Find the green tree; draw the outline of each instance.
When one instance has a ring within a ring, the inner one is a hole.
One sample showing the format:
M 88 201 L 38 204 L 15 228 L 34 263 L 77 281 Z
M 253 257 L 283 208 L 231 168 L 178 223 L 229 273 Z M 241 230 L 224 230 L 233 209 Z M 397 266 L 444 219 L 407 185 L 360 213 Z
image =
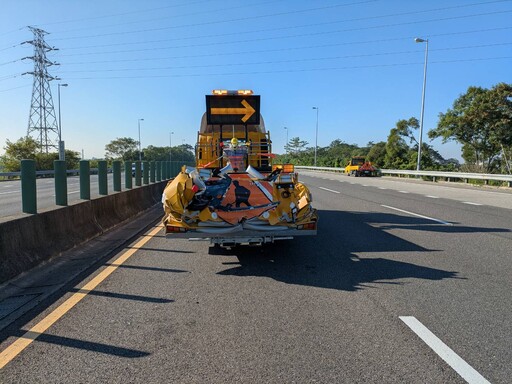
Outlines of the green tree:
M 27 136 L 21 138 L 15 142 L 12 142 L 8 140 L 6 142 L 6 146 L 4 147 L 5 153 L 0 159 L 1 164 L 2 163 L 4 171 L 9 172 L 16 172 L 20 171 L 20 165 L 21 160 L 26 159 L 36 159 L 36 154 L 40 149 L 40 145 L 31 137 Z
M 410 144 L 414 144 L 418 145 L 418 142 L 413 132 L 419 128 L 419 121 L 414 117 L 412 117 L 407 120 L 399 120 L 396 125 L 396 129 L 398 130 L 398 134 L 405 138 L 409 139 Z
M 503 163 L 505 150 L 512 147 L 512 84 L 500 83 L 489 89 L 478 87 L 469 87 L 466 93 L 455 100 L 453 107 L 446 112 L 439 115 L 439 121 L 435 129 L 430 130 L 428 134 L 430 138 L 442 138 L 444 142 L 453 140 L 463 145 L 462 155 L 466 162 L 479 166 L 487 172 L 497 171 Z
M 317 163 L 323 166 L 338 167 L 344 167 L 348 162 L 352 156 L 356 156 L 355 152 L 360 152 L 361 148 L 354 144 L 347 144 L 341 140 L 337 139 L 332 141 L 328 147 L 324 149 L 317 151 L 320 155 Z
M 37 170 L 54 170 L 54 161 L 59 159 L 59 155 L 57 152 L 49 153 L 44 153 L 40 152 L 35 155 L 36 165 Z M 66 169 L 70 170 L 73 169 L 78 169 L 79 167 L 80 156 L 78 152 L 69 150 L 65 150 Z
M 183 163 L 191 164 L 195 163 L 195 158 L 194 147 L 188 144 L 183 144 L 172 148 L 172 157 L 173 161 L 179 161 Z
M 377 166 L 382 166 L 385 164 L 386 146 L 386 142 L 378 142 L 380 143 L 373 144 L 370 149 L 367 155 L 367 160 L 371 162 Z
M 308 143 L 307 141 L 300 140 L 300 138 L 298 137 L 293 137 L 285 146 L 285 150 L 290 153 L 296 155 L 300 153 L 304 150 Z
M 170 152 L 169 147 L 156 147 L 151 145 L 143 149 L 144 156 L 144 160 L 151 161 L 168 161 Z
M 399 127 L 400 121 L 397 123 L 397 127 L 391 129 L 386 144 L 386 150 L 384 158 L 384 168 L 395 169 L 406 169 L 410 167 L 409 147 L 408 146 L 401 134 L 401 131 Z
M 15 142 L 11 142 L 7 140 L 5 148 L 5 153 L 0 159 L 4 169 L 7 172 L 15 172 L 20 171 L 21 165 L 21 160 L 26 159 L 31 159 L 36 161 L 36 170 L 54 170 L 54 161 L 59 159 L 59 156 L 57 152 L 47 153 L 40 152 L 41 146 L 31 137 L 24 137 Z M 69 150 L 65 150 L 66 165 L 67 169 L 77 169 L 79 164 L 80 157 L 78 152 Z
M 106 159 L 111 160 L 121 160 L 126 161 L 133 160 L 138 160 L 138 141 L 128 137 L 124 137 L 122 138 L 117 138 L 105 146 L 106 153 L 105 154 Z
M 187 144 L 183 144 L 172 148 L 168 147 L 161 147 L 149 146 L 143 150 L 144 155 L 144 159 L 148 161 L 170 161 L 170 153 L 173 162 L 177 161 L 189 164 L 195 163 L 194 149 L 191 145 Z
M 384 158 L 384 168 L 409 169 L 415 169 L 417 164 L 418 147 L 419 143 L 415 136 L 415 130 L 419 128 L 419 122 L 414 116 L 407 120 L 403 119 L 398 121 L 395 128 L 391 129 L 385 148 L 386 152 Z M 432 170 L 441 168 L 446 162 L 443 157 L 428 144 L 424 142 L 422 144 L 421 169 L 425 170 L 428 169 Z

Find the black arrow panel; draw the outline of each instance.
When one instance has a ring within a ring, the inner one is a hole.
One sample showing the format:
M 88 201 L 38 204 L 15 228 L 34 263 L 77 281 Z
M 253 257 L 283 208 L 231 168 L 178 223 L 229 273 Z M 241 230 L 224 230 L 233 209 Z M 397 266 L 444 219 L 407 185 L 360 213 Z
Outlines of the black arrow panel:
M 211 95 L 206 95 L 206 104 L 207 124 L 212 125 L 226 125 L 237 124 L 260 125 L 260 95 L 249 95 L 245 96 L 241 95 L 225 95 L 221 96 Z M 249 113 L 250 115 L 245 122 L 243 120 Z M 243 104 L 245 100 L 246 105 Z M 255 111 L 252 113 L 252 109 Z

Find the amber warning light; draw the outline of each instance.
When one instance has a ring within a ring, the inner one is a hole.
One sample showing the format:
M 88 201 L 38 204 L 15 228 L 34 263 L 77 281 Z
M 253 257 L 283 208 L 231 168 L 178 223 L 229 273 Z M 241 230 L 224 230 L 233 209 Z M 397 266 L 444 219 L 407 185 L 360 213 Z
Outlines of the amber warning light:
M 216 89 L 212 91 L 213 96 L 214 95 L 218 95 L 216 96 L 223 95 L 253 95 L 253 91 L 251 90 L 226 90 Z

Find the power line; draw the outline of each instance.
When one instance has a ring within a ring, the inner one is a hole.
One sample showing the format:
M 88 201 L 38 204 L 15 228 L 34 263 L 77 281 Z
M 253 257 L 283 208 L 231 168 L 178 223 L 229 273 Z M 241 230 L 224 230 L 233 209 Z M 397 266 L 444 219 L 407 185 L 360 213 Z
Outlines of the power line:
M 23 88 L 29 87 L 32 84 L 26 84 L 26 85 L 14 87 L 12 88 L 0 90 L 0 92 L 5 92 L 18 89 Z
M 214 12 L 220 12 L 231 11 L 235 10 L 249 7 L 253 8 L 256 6 L 260 6 L 278 2 L 281 2 L 285 0 L 273 0 L 264 2 L 259 2 L 256 4 L 252 3 L 234 7 L 224 8 L 184 14 L 150 19 L 127 22 L 115 24 L 108 23 L 110 24 L 100 27 L 95 28 L 109 28 L 133 24 L 138 24 L 158 21 L 176 18 L 181 18 L 191 16 L 195 16 L 203 14 L 210 14 Z M 58 32 L 60 33 L 66 33 L 86 30 L 90 30 L 89 26 L 83 28 L 79 28 L 68 30 Z M 124 14 L 117 14 L 115 15 L 106 16 L 98 18 L 114 17 L 118 17 Z M 189 5 L 198 4 L 209 1 L 200 1 L 196 3 L 188 3 L 183 5 Z M 169 7 L 160 7 L 162 8 L 152 9 L 155 10 L 164 9 Z M 138 13 L 138 11 L 133 12 L 128 13 Z M 503 1 L 508 1 L 506 0 L 500 0 Z M 72 22 L 77 22 L 76 20 Z
M 69 57 L 76 56 L 127 53 L 140 52 L 170 49 L 189 48 L 202 47 L 216 45 L 220 45 L 246 43 L 253 43 L 259 41 L 268 41 L 282 39 L 302 37 L 309 37 L 339 33 L 385 28 L 408 25 L 416 25 L 421 23 L 425 23 L 441 21 L 445 21 L 492 15 L 498 14 L 511 13 L 512 10 L 507 10 L 501 11 L 467 15 L 417 21 L 389 24 L 366 27 L 362 27 L 320 32 L 283 36 L 259 38 L 253 38 L 244 40 L 204 43 L 198 44 L 175 46 L 158 47 L 113 51 L 94 52 L 59 55 L 62 57 Z
M 106 18 L 124 16 L 132 14 L 139 14 L 145 12 L 150 12 L 164 10 L 162 9 L 176 8 L 184 6 L 195 5 L 203 3 L 208 2 L 208 0 L 203 0 L 201 1 L 192 2 L 188 2 L 181 4 L 171 5 L 162 7 L 126 12 L 107 15 L 86 18 L 66 20 L 43 24 L 43 26 L 56 25 L 60 24 L 73 23 L 92 20 L 102 19 Z
M 94 48 L 98 48 L 144 44 L 158 43 L 209 38 L 216 38 L 236 35 L 261 33 L 262 32 L 272 32 L 279 31 L 302 28 L 308 28 L 343 23 L 378 19 L 401 16 L 408 16 L 416 14 L 443 11 L 470 7 L 479 5 L 505 2 L 509 2 L 512 0 L 498 0 L 490 2 L 482 2 L 446 7 L 423 10 L 374 16 L 370 16 L 358 18 L 347 19 L 335 21 L 306 24 L 286 27 L 270 28 L 259 30 L 246 31 L 246 30 L 220 34 L 213 34 L 166 39 L 154 40 L 148 40 L 133 42 L 114 43 L 110 44 L 95 45 L 71 47 L 66 50 Z
M 370 44 L 413 39 L 416 36 L 407 36 L 405 37 L 401 37 L 382 39 L 358 41 L 336 43 L 324 44 L 318 44 L 306 46 L 279 48 L 274 49 L 256 50 L 244 51 L 228 52 L 210 53 L 189 55 L 173 56 L 160 57 L 128 59 L 107 60 L 80 62 L 67 62 L 66 65 L 85 65 L 107 63 L 149 61 L 179 59 L 221 56 L 231 56 L 236 55 L 262 53 L 279 52 L 283 52 L 295 50 L 302 50 L 320 48 L 329 48 L 346 45 L 351 45 Z M 489 32 L 512 29 L 512 25 L 511 27 L 503 27 L 465 31 L 436 34 L 430 34 L 429 37 L 437 37 L 476 33 Z
M 171 66 L 147 68 L 124 68 L 118 69 L 80 70 L 62 71 L 59 73 L 75 73 L 114 72 L 141 71 L 168 70 L 190 68 L 200 68 L 225 67 L 259 65 L 278 64 L 286 64 L 304 62 L 309 62 L 329 60 L 345 59 L 371 57 L 407 54 L 422 52 L 424 50 L 410 50 L 406 51 L 387 52 L 364 54 L 323 57 L 318 57 L 303 59 L 282 60 L 274 61 L 249 62 L 235 63 L 212 64 L 198 65 Z M 484 48 L 507 45 L 512 45 L 512 42 L 508 42 L 504 43 L 498 43 L 481 45 L 477 45 L 458 47 L 440 48 L 432 49 L 429 51 L 450 51 L 468 49 Z
M 17 32 L 24 29 L 26 27 L 23 27 L 9 31 L 1 33 L 0 32 L 0 37 L 9 34 L 16 32 Z
M 152 32 L 157 31 L 190 27 L 210 25 L 226 23 L 230 23 L 238 21 L 244 21 L 272 17 L 303 13 L 322 10 L 325 10 L 355 5 L 359 5 L 376 2 L 380 0 L 366 0 L 357 2 L 319 7 L 283 12 L 270 14 L 246 17 L 225 20 L 221 20 L 197 23 L 185 25 L 163 27 L 132 31 L 113 32 L 111 33 L 83 36 L 54 39 L 56 40 L 65 40 L 89 38 L 122 35 L 144 32 Z
M 424 62 L 410 62 L 408 63 L 378 64 L 373 65 L 357 66 L 333 67 L 321 68 L 299 69 L 274 70 L 262 71 L 240 72 L 216 73 L 188 74 L 173 74 L 157 75 L 135 76 L 121 76 L 99 77 L 71 77 L 68 79 L 79 80 L 102 80 L 125 79 L 140 79 L 163 78 L 203 77 L 206 76 L 222 76 L 245 75 L 273 74 L 284 73 L 316 72 L 327 71 L 333 71 L 353 69 L 359 69 L 380 68 L 416 65 L 424 64 Z M 466 62 L 512 59 L 512 56 L 500 56 L 496 57 L 479 58 L 448 60 L 432 61 L 428 64 L 442 64 Z
M 14 48 L 19 46 L 21 44 L 17 44 L 3 48 L 0 49 L 0 52 L 3 51 Z

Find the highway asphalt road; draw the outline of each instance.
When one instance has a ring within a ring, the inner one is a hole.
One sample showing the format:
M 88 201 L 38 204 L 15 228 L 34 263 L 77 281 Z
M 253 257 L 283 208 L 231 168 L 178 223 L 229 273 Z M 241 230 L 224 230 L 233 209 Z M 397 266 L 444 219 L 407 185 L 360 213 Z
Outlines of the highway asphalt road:
M 512 367 L 512 194 L 377 179 L 351 178 L 340 175 L 303 173 L 300 178 L 310 186 L 320 218 L 318 236 L 280 242 L 270 246 L 217 251 L 204 242 L 165 239 L 157 224 L 107 260 L 82 281 L 74 281 L 70 286 L 0 331 L 0 383 L 96 383 L 100 382 L 119 383 L 294 383 L 510 383 Z

